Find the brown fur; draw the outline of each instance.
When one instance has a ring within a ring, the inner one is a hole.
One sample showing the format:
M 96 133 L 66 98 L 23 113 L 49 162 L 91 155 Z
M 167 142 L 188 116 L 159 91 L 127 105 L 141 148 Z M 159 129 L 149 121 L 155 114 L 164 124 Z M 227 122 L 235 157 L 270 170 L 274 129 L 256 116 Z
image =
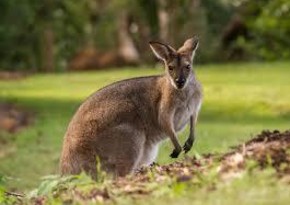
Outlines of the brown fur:
M 202 98 L 201 87 L 195 77 L 193 70 L 185 67 L 192 64 L 192 59 L 198 43 L 197 38 L 193 38 L 186 41 L 183 47 L 176 51 L 172 48 L 166 45 L 158 43 L 150 43 L 150 45 L 156 55 L 165 62 L 166 71 L 165 75 L 135 78 L 118 82 L 110 85 L 98 91 L 89 97 L 79 108 L 69 124 L 64 140 L 60 166 L 62 174 L 78 174 L 83 170 L 95 178 L 96 176 L 96 162 L 98 157 L 100 161 L 102 169 L 117 176 L 123 176 L 139 168 L 144 165 L 148 165 L 152 163 L 157 155 L 158 145 L 161 141 L 169 137 L 175 147 L 170 157 L 176 158 L 182 150 L 177 138 L 177 132 L 182 130 L 190 122 L 190 135 L 183 148 L 186 152 L 190 150 L 194 140 L 194 129 Z M 186 78 L 186 82 L 183 88 L 177 89 L 174 80 L 182 77 Z M 170 72 L 168 66 L 172 66 Z

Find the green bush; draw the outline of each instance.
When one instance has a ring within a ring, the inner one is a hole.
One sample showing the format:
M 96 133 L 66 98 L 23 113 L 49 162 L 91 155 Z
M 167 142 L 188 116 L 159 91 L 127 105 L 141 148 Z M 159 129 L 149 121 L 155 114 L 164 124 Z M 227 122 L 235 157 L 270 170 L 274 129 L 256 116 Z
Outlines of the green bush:
M 243 11 L 242 13 L 246 20 L 246 23 L 249 29 L 249 38 L 244 44 L 240 44 L 246 51 L 250 55 L 255 58 L 266 60 L 285 60 L 290 59 L 290 52 L 289 48 L 290 44 L 290 37 L 289 39 L 290 31 L 290 0 L 274 0 L 255 1 L 255 2 L 247 0 L 243 7 Z

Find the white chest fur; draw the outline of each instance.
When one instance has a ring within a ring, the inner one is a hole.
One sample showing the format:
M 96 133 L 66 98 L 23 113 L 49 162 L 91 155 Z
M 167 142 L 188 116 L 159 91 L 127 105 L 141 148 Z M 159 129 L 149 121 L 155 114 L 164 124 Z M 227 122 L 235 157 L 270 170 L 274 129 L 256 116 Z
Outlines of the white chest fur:
M 192 116 L 197 116 L 201 106 L 201 100 L 199 95 L 195 95 L 195 93 L 193 93 L 190 95 L 186 99 L 182 99 L 177 102 L 176 103 L 176 109 L 174 117 L 174 125 L 175 131 L 180 131 L 185 127 L 187 123 L 189 123 L 191 115 Z

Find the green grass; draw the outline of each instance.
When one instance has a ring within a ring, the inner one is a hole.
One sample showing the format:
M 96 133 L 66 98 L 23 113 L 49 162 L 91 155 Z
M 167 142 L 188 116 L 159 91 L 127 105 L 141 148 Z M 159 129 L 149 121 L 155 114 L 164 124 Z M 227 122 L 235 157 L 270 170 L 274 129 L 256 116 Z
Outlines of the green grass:
M 70 119 L 81 102 L 89 95 L 101 87 L 117 80 L 133 77 L 162 73 L 162 69 L 140 68 L 122 70 L 113 70 L 93 72 L 55 74 L 37 74 L 21 80 L 13 81 L 0 81 L 0 100 L 15 103 L 35 112 L 36 118 L 32 126 L 13 136 L 0 132 L 0 137 L 12 138 L 7 145 L 15 148 L 0 159 L 0 173 L 13 178 L 7 181 L 9 187 L 21 190 L 27 190 L 37 185 L 41 176 L 57 173 L 59 158 L 63 136 Z M 196 71 L 199 79 L 202 83 L 204 88 L 204 101 L 198 123 L 197 140 L 193 150 L 188 154 L 211 152 L 222 152 L 231 146 L 242 142 L 263 129 L 289 129 L 290 113 L 290 62 L 283 63 L 268 63 L 260 64 L 256 63 L 244 64 L 213 65 L 197 66 Z M 158 163 L 168 163 L 174 161 L 168 157 L 172 150 L 172 146 L 167 140 L 162 146 L 158 159 Z M 182 145 L 187 134 L 185 130 L 180 139 Z M 190 198 L 181 200 L 190 202 L 194 195 Z

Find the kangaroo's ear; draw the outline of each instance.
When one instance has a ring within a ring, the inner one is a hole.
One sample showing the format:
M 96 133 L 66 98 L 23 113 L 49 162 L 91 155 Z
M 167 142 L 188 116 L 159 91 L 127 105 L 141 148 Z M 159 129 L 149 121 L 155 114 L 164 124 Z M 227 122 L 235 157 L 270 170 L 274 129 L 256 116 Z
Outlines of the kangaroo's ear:
M 194 57 L 199 44 L 199 40 L 197 36 L 194 37 L 189 39 L 184 42 L 183 46 L 178 49 L 178 52 L 181 53 L 186 54 L 184 55 L 189 55 L 191 58 L 192 61 Z
M 176 54 L 175 48 L 174 50 L 171 46 L 167 45 L 157 42 L 149 42 L 149 44 L 153 52 L 157 58 L 164 61 L 168 61 L 174 54 L 175 52 Z

